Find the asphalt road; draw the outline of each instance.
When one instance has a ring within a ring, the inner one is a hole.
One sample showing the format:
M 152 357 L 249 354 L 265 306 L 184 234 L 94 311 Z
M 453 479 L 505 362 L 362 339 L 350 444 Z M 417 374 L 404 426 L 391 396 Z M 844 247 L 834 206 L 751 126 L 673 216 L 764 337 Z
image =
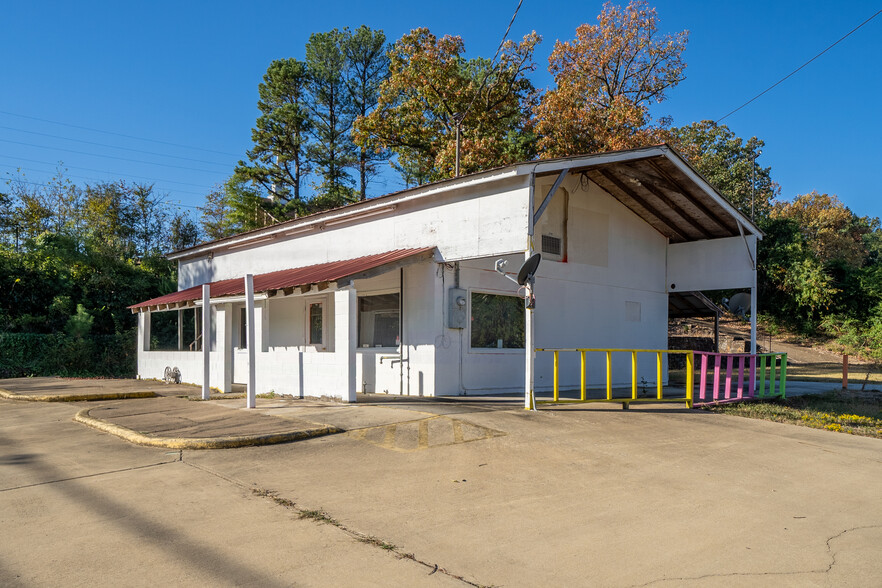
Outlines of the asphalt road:
M 85 403 L 48 404 L 0 400 L 0 586 L 433 586 L 717 586 L 882 586 L 882 444 L 880 440 L 670 407 L 590 406 L 528 412 L 516 407 L 476 403 L 398 403 L 349 409 L 382 411 L 382 418 L 343 434 L 280 445 L 223 450 L 177 451 L 137 446 L 70 420 Z M 321 409 L 285 401 L 267 412 L 319 420 Z

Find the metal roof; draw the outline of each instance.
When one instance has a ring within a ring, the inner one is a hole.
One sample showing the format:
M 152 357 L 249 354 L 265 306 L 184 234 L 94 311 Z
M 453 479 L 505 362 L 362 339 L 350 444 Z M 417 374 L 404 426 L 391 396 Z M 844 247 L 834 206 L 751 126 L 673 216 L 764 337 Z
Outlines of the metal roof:
M 301 288 L 301 292 L 307 291 L 315 284 L 321 289 L 326 288 L 330 282 L 348 282 L 354 279 L 370 277 L 413 263 L 433 258 L 435 247 L 402 249 L 352 259 L 319 264 L 254 275 L 254 293 L 266 292 L 271 296 L 280 291 L 287 294 L 293 293 L 293 288 Z M 190 288 L 141 302 L 127 307 L 134 312 L 150 309 L 165 310 L 189 306 L 202 298 L 202 284 Z M 229 296 L 240 296 L 245 294 L 244 276 L 237 278 L 210 282 L 210 295 L 212 299 Z

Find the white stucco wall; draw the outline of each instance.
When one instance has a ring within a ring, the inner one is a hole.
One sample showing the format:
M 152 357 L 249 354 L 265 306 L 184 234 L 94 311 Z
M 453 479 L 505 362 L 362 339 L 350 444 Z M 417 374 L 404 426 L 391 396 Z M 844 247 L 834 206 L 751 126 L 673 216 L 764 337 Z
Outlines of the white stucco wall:
M 405 267 L 401 347 L 355 349 L 355 387 L 359 391 L 430 396 L 524 391 L 524 351 L 520 349 L 472 349 L 470 328 L 450 329 L 447 324 L 448 293 L 455 283 L 455 265 L 459 266 L 459 287 L 466 290 L 470 306 L 473 292 L 515 294 L 518 287 L 493 271 L 496 258 L 507 257 L 509 271 L 517 271 L 527 247 L 528 178 L 521 176 L 490 185 L 445 193 L 430 201 L 400 202 L 394 211 L 290 237 L 180 262 L 180 288 L 211 281 L 361 256 L 402 248 L 436 246 L 444 263 L 427 262 Z M 667 295 L 671 282 L 680 290 L 743 287 L 753 273 L 742 237 L 669 246 L 666 238 L 599 187 L 576 176 L 567 179 L 559 196 L 567 205 L 555 200 L 536 227 L 533 248 L 541 251 L 541 235 L 563 236 L 565 250 L 557 262 L 547 255 L 538 269 L 536 288 L 535 341 L 538 348 L 667 348 Z M 347 350 L 335 348 L 339 336 L 336 302 L 347 298 L 330 290 L 273 298 L 257 304 L 257 393 L 273 392 L 298 396 L 344 396 Z M 217 306 L 212 313 L 212 386 L 228 390 L 232 381 L 244 381 L 241 365 L 232 363 L 238 341 L 238 302 Z M 186 381 L 201 384 L 201 354 L 195 353 L 139 352 L 139 369 L 143 377 L 161 377 L 165 365 L 180 365 Z M 357 296 L 400 292 L 402 272 L 395 270 L 381 276 L 353 282 Z M 307 345 L 307 307 L 314 300 L 325 305 L 325 345 Z M 570 389 L 579 385 L 579 356 L 575 353 L 561 355 L 561 387 Z M 540 351 L 536 361 L 536 391 L 547 392 L 552 386 L 552 354 Z M 588 356 L 588 385 L 594 388 L 605 385 L 605 357 L 598 354 Z M 631 383 L 630 355 L 617 354 L 613 362 L 613 385 L 626 386 Z M 643 355 L 638 364 L 638 381 L 656 382 L 655 357 Z M 554 177 L 538 178 L 534 208 L 538 207 Z M 756 239 L 747 237 L 755 255 Z
M 756 258 L 757 240 L 754 235 L 749 234 L 744 237 L 735 237 L 674 244 L 668 246 L 667 263 L 667 287 L 672 291 L 710 290 L 744 288 L 754 287 L 754 262 Z
M 183 289 L 211 281 L 242 277 L 244 272 L 256 274 L 364 256 L 399 249 L 437 246 L 442 259 L 451 260 L 523 250 L 527 219 L 526 211 L 529 191 L 527 177 L 515 177 L 490 186 L 479 186 L 471 190 L 457 190 L 442 194 L 431 200 L 406 201 L 396 205 L 396 209 L 367 219 L 351 221 L 287 237 L 282 236 L 246 247 L 179 261 L 179 288 Z

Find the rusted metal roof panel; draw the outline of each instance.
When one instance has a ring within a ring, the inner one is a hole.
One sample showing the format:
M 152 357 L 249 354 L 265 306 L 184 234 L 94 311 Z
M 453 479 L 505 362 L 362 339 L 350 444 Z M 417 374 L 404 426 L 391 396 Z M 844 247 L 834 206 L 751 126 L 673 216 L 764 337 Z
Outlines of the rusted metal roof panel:
M 436 247 L 394 250 L 388 252 L 351 259 L 277 271 L 263 274 L 254 275 L 254 293 L 268 292 L 301 286 L 331 282 L 387 266 L 392 269 L 406 259 L 432 253 Z M 133 311 L 156 306 L 177 305 L 202 299 L 202 285 L 193 287 L 155 298 L 129 306 Z M 245 295 L 244 276 L 210 283 L 210 294 L 212 298 Z

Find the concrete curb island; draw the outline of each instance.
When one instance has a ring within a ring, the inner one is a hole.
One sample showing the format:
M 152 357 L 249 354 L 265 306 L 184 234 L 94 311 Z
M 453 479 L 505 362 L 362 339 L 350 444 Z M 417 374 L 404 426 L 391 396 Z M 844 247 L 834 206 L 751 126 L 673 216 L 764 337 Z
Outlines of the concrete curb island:
M 114 393 L 72 394 L 38 395 L 40 396 L 31 395 L 17 394 L 4 389 L 0 389 L 0 397 L 7 399 L 36 402 L 70 402 L 104 400 L 116 400 L 142 398 L 154 398 L 160 396 L 151 391 L 122 392 Z
M 137 432 L 122 426 L 91 417 L 89 414 L 92 409 L 88 408 L 82 410 L 74 417 L 75 421 L 116 436 L 135 444 L 147 446 L 175 449 L 224 449 L 285 443 L 346 432 L 345 430 L 332 426 L 327 426 L 310 429 L 262 435 L 231 436 L 216 438 L 181 438 L 152 436 Z

